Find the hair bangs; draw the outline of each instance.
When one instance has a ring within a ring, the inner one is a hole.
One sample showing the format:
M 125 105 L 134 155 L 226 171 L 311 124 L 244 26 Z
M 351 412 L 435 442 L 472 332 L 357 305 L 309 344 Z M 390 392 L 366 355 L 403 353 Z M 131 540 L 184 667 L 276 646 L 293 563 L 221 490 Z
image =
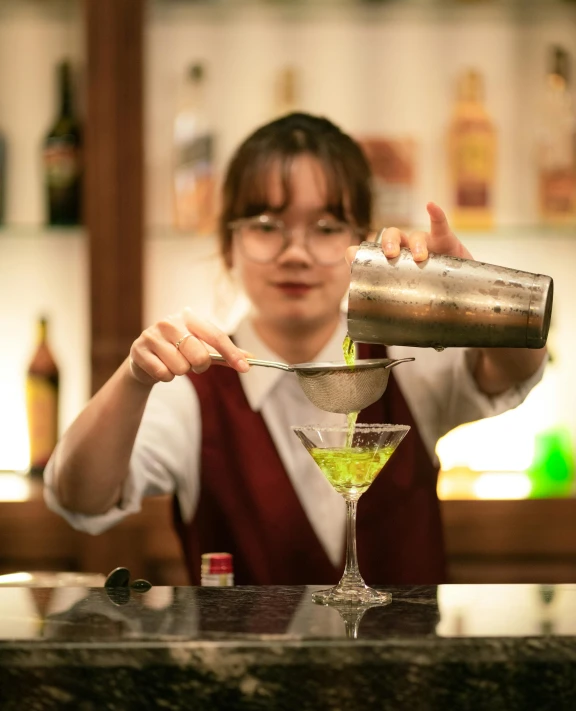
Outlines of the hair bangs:
M 253 156 L 252 161 L 246 164 L 243 171 L 242 179 L 238 181 L 235 198 L 232 207 L 231 218 L 248 217 L 260 214 L 270 209 L 270 183 L 274 173 L 278 168 L 279 155 L 260 153 Z M 283 207 L 288 204 L 290 199 L 289 186 L 284 175 L 286 171 L 284 165 L 287 161 L 285 157 L 282 166 Z M 290 165 L 287 170 L 289 173 Z
M 340 220 L 350 219 L 351 215 L 349 183 L 342 165 L 335 161 L 334 157 L 307 146 L 288 151 L 276 151 L 270 154 L 258 154 L 245 168 L 243 178 L 239 183 L 232 210 L 232 219 L 239 217 L 250 217 L 267 211 L 282 212 L 292 201 L 293 182 L 292 167 L 295 160 L 299 155 L 309 154 L 317 159 L 323 171 L 326 183 L 326 210 Z M 272 203 L 270 196 L 270 183 L 278 177 L 281 188 L 281 201 Z

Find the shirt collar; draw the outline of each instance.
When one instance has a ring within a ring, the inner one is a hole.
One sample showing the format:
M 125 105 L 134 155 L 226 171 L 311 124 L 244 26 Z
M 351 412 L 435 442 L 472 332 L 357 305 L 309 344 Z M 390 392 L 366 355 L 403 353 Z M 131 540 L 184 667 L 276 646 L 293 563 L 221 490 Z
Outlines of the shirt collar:
M 285 377 L 295 377 L 293 373 L 274 368 L 259 367 L 255 366 L 239 377 L 249 404 L 253 411 L 260 411 L 266 399 L 280 380 Z M 234 335 L 234 341 L 238 347 L 249 352 L 254 358 L 279 362 L 287 362 L 275 353 L 260 339 L 253 326 L 248 315 L 239 323 Z M 346 317 L 342 316 L 336 329 L 329 341 L 313 360 L 318 361 L 343 361 L 342 343 L 347 332 Z

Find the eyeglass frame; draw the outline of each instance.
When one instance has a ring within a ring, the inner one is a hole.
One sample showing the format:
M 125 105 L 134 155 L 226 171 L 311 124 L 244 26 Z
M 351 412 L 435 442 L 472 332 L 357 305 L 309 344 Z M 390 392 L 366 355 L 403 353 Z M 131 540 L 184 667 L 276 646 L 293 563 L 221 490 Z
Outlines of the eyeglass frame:
M 246 258 L 255 263 L 262 264 L 269 264 L 273 262 L 281 256 L 289 246 L 292 240 L 291 235 L 295 229 L 287 226 L 282 220 L 268 217 L 266 214 L 255 215 L 255 216 L 239 218 L 227 223 L 227 227 L 233 234 L 243 227 L 256 220 L 260 220 L 260 224 L 272 224 L 280 229 L 283 240 L 283 244 L 275 256 L 269 259 L 261 260 L 255 259 L 246 253 L 241 240 L 239 242 L 241 252 Z M 331 223 L 326 220 L 320 219 L 314 225 L 318 225 L 324 221 L 327 225 L 331 224 L 343 226 L 350 231 L 351 238 L 349 246 L 353 245 L 352 238 L 357 237 L 360 239 L 368 234 L 370 230 L 353 226 L 349 223 L 340 220 L 336 220 Z M 333 262 L 320 262 L 308 246 L 309 232 L 310 224 L 304 228 L 304 243 L 306 250 L 316 264 L 320 266 L 334 266 L 340 262 L 344 257 Z

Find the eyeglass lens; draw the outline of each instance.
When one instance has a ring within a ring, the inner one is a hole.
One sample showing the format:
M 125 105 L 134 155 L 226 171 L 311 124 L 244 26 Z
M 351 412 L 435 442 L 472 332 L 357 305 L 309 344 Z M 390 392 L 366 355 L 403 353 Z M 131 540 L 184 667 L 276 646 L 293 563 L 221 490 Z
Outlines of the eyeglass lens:
M 245 256 L 254 261 L 265 263 L 270 262 L 279 257 L 289 243 L 292 231 L 286 228 L 281 222 L 259 218 L 242 221 L 237 232 L 241 240 L 241 246 Z M 351 243 L 354 232 L 349 225 L 337 221 L 321 220 L 316 223 L 309 225 L 305 231 L 305 241 L 307 249 L 317 263 L 327 265 L 337 264 L 344 257 L 346 249 Z

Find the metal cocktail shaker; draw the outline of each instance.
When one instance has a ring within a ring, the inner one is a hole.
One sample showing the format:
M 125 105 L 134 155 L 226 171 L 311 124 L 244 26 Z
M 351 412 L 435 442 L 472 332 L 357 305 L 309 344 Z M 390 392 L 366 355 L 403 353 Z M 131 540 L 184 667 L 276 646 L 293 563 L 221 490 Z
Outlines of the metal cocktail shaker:
M 553 281 L 550 277 L 469 260 L 433 254 L 424 262 L 415 263 L 409 250 L 403 248 L 398 258 L 387 260 L 379 243 L 362 242 L 351 267 L 351 282 L 348 306 L 348 334 L 356 342 L 423 347 L 516 347 L 539 348 L 545 346 L 550 324 L 553 296 Z

